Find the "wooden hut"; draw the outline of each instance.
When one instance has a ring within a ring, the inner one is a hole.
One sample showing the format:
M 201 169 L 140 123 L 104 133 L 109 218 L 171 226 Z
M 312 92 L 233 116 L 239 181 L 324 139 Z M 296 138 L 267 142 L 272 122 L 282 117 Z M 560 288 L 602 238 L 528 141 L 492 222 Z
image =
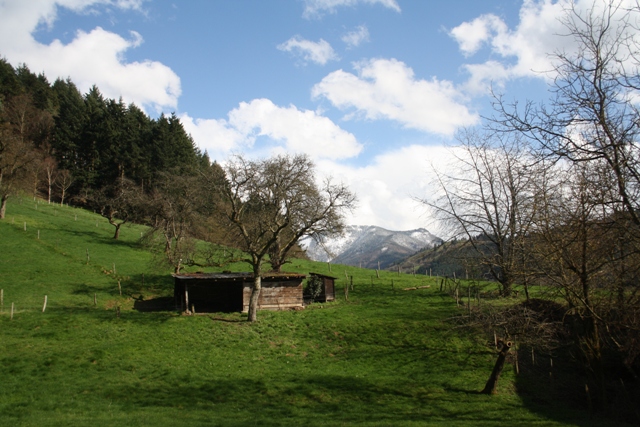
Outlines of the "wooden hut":
M 316 280 L 320 280 L 322 284 L 320 292 L 314 299 L 315 302 L 320 302 L 335 301 L 335 281 L 337 278 L 335 277 L 324 275 L 317 273 L 309 273 L 311 278 L 316 278 Z
M 253 289 L 253 273 L 186 273 L 184 274 L 174 274 L 174 295 L 176 307 L 184 311 L 193 311 L 197 313 L 212 312 L 221 312 L 248 311 L 250 296 Z M 275 310 L 290 309 L 303 306 L 303 288 L 302 283 L 305 275 L 293 273 L 268 273 L 262 276 L 262 287 L 258 304 L 258 309 Z

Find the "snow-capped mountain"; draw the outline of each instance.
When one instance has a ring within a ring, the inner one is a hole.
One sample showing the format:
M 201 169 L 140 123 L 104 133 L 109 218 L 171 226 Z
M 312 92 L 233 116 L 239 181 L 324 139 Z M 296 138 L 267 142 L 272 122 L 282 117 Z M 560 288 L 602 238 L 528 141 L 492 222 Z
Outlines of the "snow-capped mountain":
M 342 236 L 323 239 L 320 244 L 314 240 L 309 238 L 301 241 L 301 246 L 306 250 L 307 254 L 312 260 L 359 266 L 366 268 L 377 268 L 379 263 L 381 268 L 385 268 L 400 260 L 401 260 L 422 249 L 432 247 L 437 243 L 441 243 L 441 239 L 433 235 L 427 230 L 422 228 L 408 231 L 391 231 L 375 226 L 348 226 Z

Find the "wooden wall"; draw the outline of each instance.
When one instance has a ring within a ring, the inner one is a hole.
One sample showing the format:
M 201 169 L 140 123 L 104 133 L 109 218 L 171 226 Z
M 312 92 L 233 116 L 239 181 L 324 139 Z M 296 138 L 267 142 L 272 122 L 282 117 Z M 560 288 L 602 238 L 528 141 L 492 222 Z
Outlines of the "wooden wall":
M 294 308 L 303 306 L 303 287 L 302 283 L 303 279 L 298 279 L 283 281 L 265 281 L 263 278 L 261 292 L 258 305 L 259 309 L 268 310 L 278 310 Z M 243 313 L 248 311 L 250 297 L 253 287 L 253 282 L 245 282 L 243 292 Z

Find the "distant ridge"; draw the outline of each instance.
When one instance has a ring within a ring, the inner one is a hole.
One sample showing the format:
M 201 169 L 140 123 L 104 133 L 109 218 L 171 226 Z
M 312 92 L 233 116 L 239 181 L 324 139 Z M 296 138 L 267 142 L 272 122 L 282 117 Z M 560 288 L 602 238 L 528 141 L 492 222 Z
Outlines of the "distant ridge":
M 382 270 L 402 260 L 423 249 L 432 247 L 436 244 L 440 244 L 442 240 L 423 228 L 405 231 L 392 231 L 376 226 L 348 226 L 342 236 L 323 239 L 321 244 L 312 239 L 304 239 L 300 244 L 306 251 L 311 260 L 358 266 L 365 268 L 378 268 L 378 261 Z

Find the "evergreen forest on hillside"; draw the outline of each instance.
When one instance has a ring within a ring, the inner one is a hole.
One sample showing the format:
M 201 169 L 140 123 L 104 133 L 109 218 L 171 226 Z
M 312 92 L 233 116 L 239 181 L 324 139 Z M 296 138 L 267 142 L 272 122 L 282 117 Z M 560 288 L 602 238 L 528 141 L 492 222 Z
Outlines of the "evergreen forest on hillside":
M 53 186 L 50 197 L 60 201 L 62 184 L 59 175 L 68 173 L 71 181 L 66 189 L 65 198 L 77 198 L 91 190 L 96 190 L 112 184 L 119 178 L 125 178 L 142 187 L 151 187 L 157 183 L 163 173 L 188 174 L 201 167 L 208 167 L 210 162 L 206 153 L 201 153 L 176 116 L 161 115 L 156 119 L 149 118 L 136 104 L 125 105 L 123 101 L 105 98 L 95 85 L 83 96 L 72 81 L 57 79 L 52 85 L 44 74 L 33 74 L 26 64 L 14 69 L 5 59 L 0 59 L 0 100 L 2 107 L 2 132 L 16 136 L 29 145 L 25 147 L 30 157 L 29 168 L 33 176 L 31 191 L 43 193 L 48 197 L 47 179 L 58 184 Z

